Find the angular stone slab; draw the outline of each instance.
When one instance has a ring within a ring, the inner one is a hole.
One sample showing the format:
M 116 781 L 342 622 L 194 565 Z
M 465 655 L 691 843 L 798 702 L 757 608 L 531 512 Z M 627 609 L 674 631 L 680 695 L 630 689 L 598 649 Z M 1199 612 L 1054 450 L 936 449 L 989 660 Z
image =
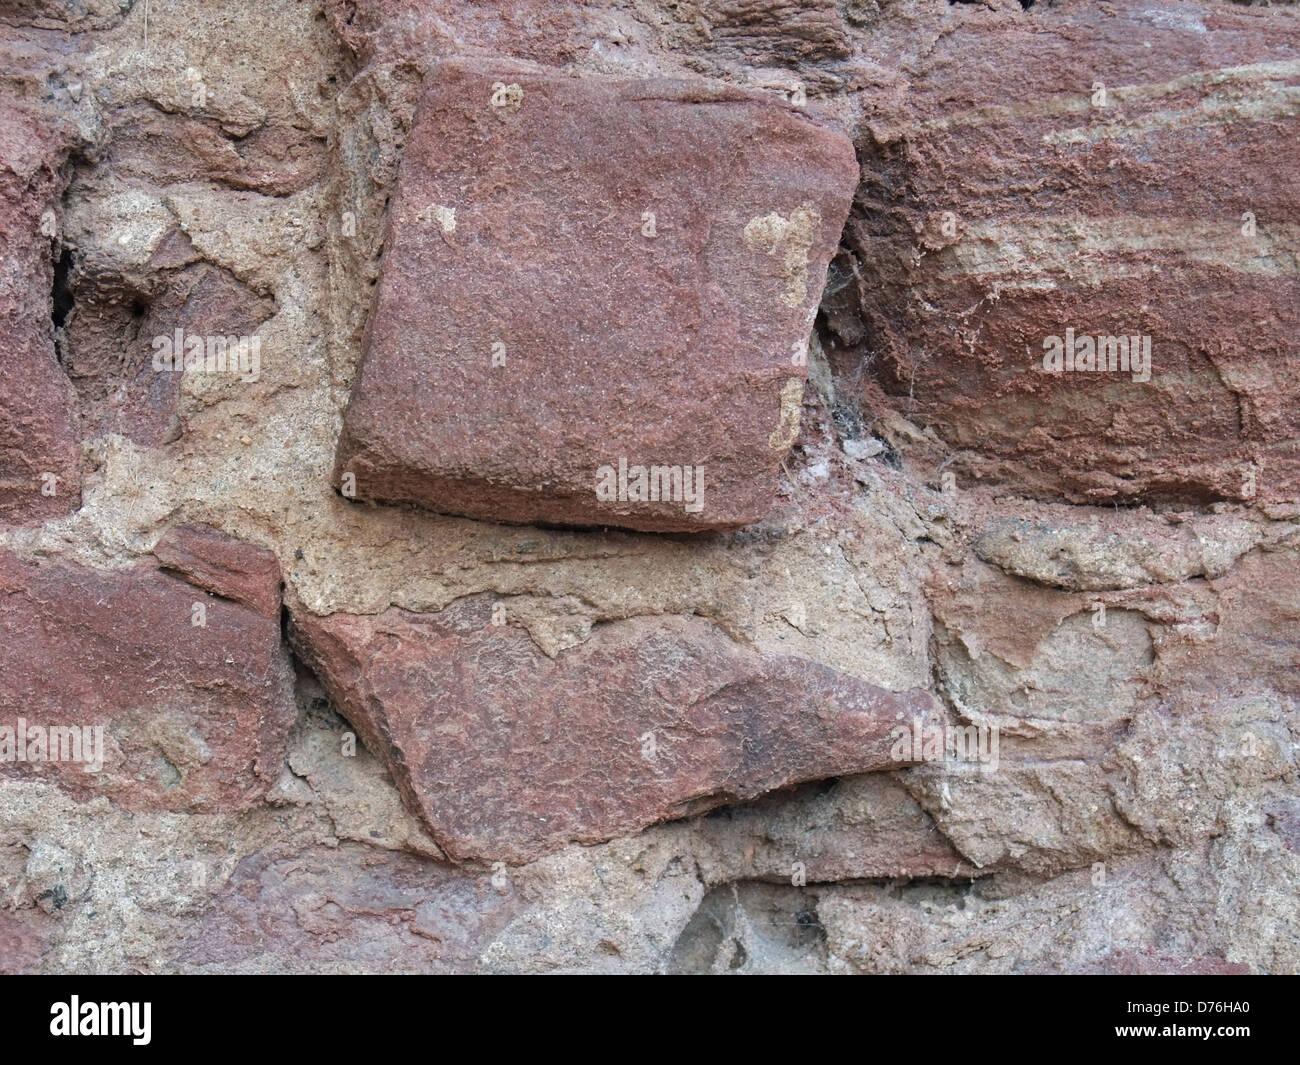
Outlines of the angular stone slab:
M 394 608 L 376 616 L 295 614 L 291 640 L 366 743 L 389 767 L 409 807 L 424 819 L 439 844 L 451 858 L 526 862 L 570 842 L 594 843 L 799 782 L 904 765 L 891 757 L 891 728 L 938 713 L 934 697 L 920 689 L 899 695 L 804 659 L 750 652 L 699 618 L 634 619 L 598 626 L 586 642 L 549 660 L 519 626 L 492 624 L 492 601 L 477 597 L 459 600 L 437 615 L 414 614 Z
M 738 527 L 763 517 L 774 493 L 781 458 L 797 435 L 809 329 L 859 174 L 850 141 L 777 98 L 699 82 L 564 76 L 478 60 L 447 60 L 434 67 L 405 153 L 392 202 L 381 279 L 337 455 L 336 477 L 345 494 L 369 501 L 403 502 L 482 519 L 676 531 Z
M 32 563 L 0 550 L 0 731 L 0 769 L 0 777 L 52 783 L 82 801 L 102 796 L 125 809 L 198 812 L 240 809 L 260 799 L 283 766 L 288 732 L 296 720 L 291 668 L 281 638 L 278 610 L 267 615 L 232 600 L 215 597 L 147 563 L 128 570 L 103 571 L 65 562 Z M 102 726 L 103 763 L 100 771 L 88 771 L 96 728 Z M 44 755 L 34 758 L 34 727 L 44 736 Z M 17 735 L 22 721 L 27 759 L 19 761 Z M 58 761 L 51 735 L 59 729 Z

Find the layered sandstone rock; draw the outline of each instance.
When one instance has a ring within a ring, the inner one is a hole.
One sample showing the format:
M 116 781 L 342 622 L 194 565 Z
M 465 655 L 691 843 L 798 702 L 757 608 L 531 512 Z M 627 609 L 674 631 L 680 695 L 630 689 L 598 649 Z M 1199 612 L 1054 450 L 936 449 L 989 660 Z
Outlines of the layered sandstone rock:
M 445 61 L 433 68 L 403 160 L 388 218 L 388 242 L 361 368 L 345 419 L 337 472 L 344 494 L 489 519 L 673 530 L 735 527 L 761 518 L 770 504 L 781 460 L 797 434 L 809 332 L 828 261 L 837 243 L 858 171 L 849 141 L 778 100 L 701 82 L 578 78 L 497 61 Z
M 596 630 L 584 644 L 548 659 L 521 628 L 493 622 L 492 602 L 463 600 L 434 616 L 393 611 L 377 617 L 296 615 L 293 626 L 295 644 L 371 748 L 382 756 L 410 805 L 420 812 L 440 845 L 451 857 L 527 861 L 570 841 L 596 842 L 729 801 L 743 800 L 800 781 L 911 764 L 895 757 L 892 729 L 917 717 L 936 718 L 937 704 L 922 690 L 898 695 L 804 660 L 745 651 L 704 621 L 634 619 Z
M 80 454 L 73 389 L 55 357 L 52 291 L 53 272 L 50 252 L 58 229 L 58 200 L 65 181 L 61 168 L 69 146 L 70 129 L 49 114 L 11 102 L 0 102 L 0 240 L 6 252 L 0 266 L 0 325 L 5 341 L 4 357 L 0 360 L 0 522 L 37 521 L 75 509 L 80 495 Z

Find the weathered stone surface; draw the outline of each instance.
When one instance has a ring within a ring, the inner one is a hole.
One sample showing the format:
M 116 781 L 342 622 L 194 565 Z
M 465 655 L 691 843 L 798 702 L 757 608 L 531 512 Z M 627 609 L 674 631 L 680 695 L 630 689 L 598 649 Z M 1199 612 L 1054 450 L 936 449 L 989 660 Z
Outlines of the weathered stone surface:
M 1002 731 L 1000 768 L 995 774 L 958 775 L 932 764 L 901 774 L 902 781 L 958 852 L 984 870 L 1012 866 L 1039 878 L 1159 844 L 1185 846 L 1222 835 L 1235 822 L 1237 832 L 1253 831 L 1294 794 L 1300 637 L 1295 618 L 1300 595 L 1294 550 L 1251 550 L 1219 577 L 1082 595 L 1019 580 L 975 561 L 937 569 L 927 591 L 935 613 L 936 672 L 942 689 L 960 713 L 998 724 Z M 1286 839 L 1286 818 L 1274 816 L 1270 844 Z M 1146 539 L 1157 542 L 1170 527 L 1152 519 Z
M 160 540 L 153 553 L 164 569 L 175 572 L 189 582 L 214 594 L 247 606 L 264 617 L 278 618 L 280 605 L 280 567 L 274 552 L 227 535 L 211 527 L 186 525 L 172 527 Z
M 1300 550 L 1272 552 L 1254 551 L 1243 558 L 1231 573 L 1206 582 L 1204 605 L 1187 609 L 1185 618 L 1177 618 L 1168 639 L 1162 643 L 1158 677 L 1163 685 L 1210 693 L 1236 694 L 1269 690 L 1300 698 Z
M 281 770 L 289 728 L 295 720 L 291 670 L 280 640 L 279 616 L 260 613 L 234 601 L 215 598 L 149 565 L 108 573 L 73 564 L 24 562 L 8 551 L 0 552 L 0 726 L 11 731 L 0 734 L 0 777 L 51 782 L 81 801 L 101 795 L 126 808 L 203 811 L 241 808 L 260 798 Z M 73 747 L 70 733 L 59 740 L 60 760 L 18 760 L 19 719 L 46 737 L 46 758 L 55 755 L 51 729 L 77 729 L 80 743 Z M 102 726 L 102 769 L 90 772 L 96 729 Z M 203 608 L 202 625 L 194 625 L 196 604 Z M 80 761 L 66 757 L 81 747 Z
M 1076 591 L 1103 591 L 1221 576 L 1252 548 L 1296 535 L 1293 529 L 1234 514 L 1189 515 L 1170 512 L 1161 522 L 1148 512 L 1136 516 L 1127 512 L 1108 516 L 1106 522 L 1076 523 L 1077 514 L 1062 521 L 1005 518 L 986 528 L 972 545 L 978 557 L 1010 574 L 1050 586 Z
M 873 773 L 840 779 L 829 785 L 811 784 L 797 794 L 783 793 L 713 812 L 699 821 L 696 861 L 704 876 L 724 882 L 754 879 L 788 881 L 798 871 L 808 883 L 860 879 L 979 876 L 979 868 L 967 860 L 938 829 L 934 821 L 908 793 L 896 774 Z
M 1178 957 L 1160 953 L 1149 947 L 1141 947 L 1134 949 L 1118 950 L 1081 971 L 1101 975 L 1250 975 L 1249 965 L 1229 962 L 1213 957 Z
M 318 848 L 285 859 L 259 853 L 242 862 L 210 912 L 200 920 L 174 960 L 189 971 L 302 972 L 462 972 L 472 969 L 479 953 L 520 907 L 517 895 L 493 885 L 491 874 L 466 874 L 445 865 L 435 866 L 407 855 L 374 855 L 354 844 L 334 850 Z
M 1236 946 L 1272 920 L 1248 895 L 1237 894 L 1230 862 L 1242 852 L 1233 842 L 1106 863 L 1104 877 L 1087 868 L 1040 883 L 1027 884 L 995 878 L 974 885 L 851 885 L 821 897 L 816 908 L 838 971 L 870 973 L 1110 973 L 1223 974 L 1270 970 L 1242 962 Z M 1243 875 L 1254 887 L 1289 867 L 1269 854 Z M 1275 901 L 1289 912 L 1294 903 L 1275 895 Z
M 632 619 L 595 630 L 586 642 L 548 659 L 521 628 L 492 625 L 492 602 L 478 598 L 459 601 L 435 616 L 392 610 L 378 616 L 296 614 L 291 628 L 295 645 L 369 746 L 387 763 L 410 806 L 420 812 L 440 846 L 452 857 L 526 861 L 570 841 L 591 843 L 805 780 L 900 766 L 891 756 L 890 730 L 901 721 L 936 715 L 937 703 L 923 691 L 895 694 L 806 660 L 746 651 L 702 619 Z
M 34 910 L 20 918 L 0 911 L 0 975 L 20 975 L 30 970 L 48 948 L 50 939 L 49 918 L 41 912 Z
M 797 434 L 808 331 L 858 172 L 849 140 L 776 99 L 703 82 L 578 78 L 487 61 L 445 61 L 434 68 L 404 156 L 389 216 L 388 243 L 362 364 L 340 438 L 336 472 L 345 493 L 364 500 L 403 501 L 477 518 L 681 531 L 741 526 L 762 516 L 770 503 L 781 459 Z M 637 468 L 676 467 L 678 480 L 638 487 Z
M 929 33 L 904 19 L 883 27 L 873 54 L 900 53 L 894 78 L 865 96 L 866 118 L 860 143 L 864 175 L 827 312 L 844 374 L 871 363 L 864 397 L 876 410 L 891 407 L 934 432 L 947 448 L 914 455 L 926 476 L 948 452 L 960 485 L 979 479 L 1039 498 L 1081 503 L 1295 499 L 1300 490 L 1297 335 L 1300 330 L 1300 191 L 1292 177 L 1300 166 L 1300 70 L 1295 51 L 1300 9 L 1260 12 L 1220 3 L 1156 2 L 1110 6 L 1073 3 L 994 13 L 977 4 L 928 9 Z M 1149 382 L 1130 372 L 1045 372 L 1045 340 L 1069 329 L 1078 337 L 1133 335 L 1151 338 Z
M 111 231 L 111 219 L 75 217 L 69 220 L 70 238 L 78 241 L 79 257 L 68 278 L 75 303 L 62 330 L 64 365 L 84 406 L 88 434 L 118 432 L 145 446 L 160 446 L 182 436 L 183 373 L 171 368 L 156 369 L 153 357 L 163 351 L 154 341 L 164 337 L 176 351 L 177 330 L 183 343 L 198 337 L 220 372 L 190 371 L 214 383 L 231 381 L 248 390 L 260 376 L 262 351 L 258 329 L 274 311 L 274 301 L 260 297 L 228 272 L 205 264 L 185 265 L 196 254 L 178 232 L 162 238 L 142 277 L 103 256 L 92 240 L 102 241 L 104 232 Z M 245 354 L 243 371 L 236 353 L 241 337 L 257 343 L 257 361 Z
M 193 971 L 806 972 L 1300 971 L 1300 800 L 1296 782 L 1300 503 L 1204 504 L 1204 468 L 1166 461 L 1168 438 L 1213 452 L 1233 413 L 1208 372 L 1165 390 L 1150 450 L 1127 419 L 1152 411 L 1123 397 L 1160 384 L 1160 346 L 1150 387 L 1130 383 L 1113 406 L 1064 409 L 1070 374 L 1038 393 L 990 399 L 982 345 L 1057 311 L 1041 281 L 1097 280 L 1097 301 L 1141 305 L 1182 328 L 1176 284 L 1211 310 L 1242 284 L 1236 269 L 1214 290 L 1198 263 L 1253 210 L 1266 241 L 1248 269 L 1286 269 L 1295 180 L 1286 169 L 1294 81 L 1268 72 L 1294 56 L 1259 41 L 1295 37 L 1295 7 L 1163 2 L 862 0 L 332 0 L 328 3 L 119 4 L 117 0 L 0 0 L 2 89 L 46 123 L 76 128 L 54 241 L 34 249 L 34 324 L 67 309 L 56 349 L 79 397 L 85 471 L 80 508 L 35 524 L 0 522 L 0 542 L 30 559 L 77 560 L 118 581 L 152 549 L 229 596 L 246 580 L 168 529 L 203 522 L 275 551 L 297 609 L 390 621 L 486 592 L 533 641 L 516 660 L 553 667 L 636 619 L 706 618 L 740 645 L 810 659 L 897 691 L 926 686 L 959 718 L 1002 728 L 997 769 L 950 761 L 808 782 L 503 869 L 447 860 L 376 754 L 349 756 L 351 725 L 305 669 L 298 671 L 298 719 L 265 801 L 224 809 L 137 801 L 134 771 L 78 802 L 53 773 L 0 778 L 0 967 L 36 973 Z M 412 506 L 355 506 L 331 484 L 341 410 L 356 379 L 396 174 L 430 69 L 450 56 L 513 56 L 584 78 L 710 78 L 788 98 L 794 85 L 856 132 L 867 181 L 812 344 L 801 427 L 766 521 L 701 539 L 457 520 Z M 150 337 L 176 328 L 264 336 L 261 380 L 147 373 Z M 1187 503 L 1088 507 L 1078 491 L 1130 473 L 1167 479 Z M 38 679 L 74 668 L 83 641 L 98 659 L 134 600 L 85 615 Z M 186 678 L 155 721 L 215 705 L 208 659 L 185 657 Z M 1113 129 L 1116 153 L 1045 143 L 1034 134 Z M 158 588 L 267 622 L 147 564 Z M 1295 406 L 1283 374 L 1251 403 Z M 1163 97 L 1141 95 L 1184 72 L 1202 80 Z M 1093 80 L 1112 90 L 1105 114 L 1088 109 Z M 593 682 L 573 697 L 590 709 L 610 693 Z M 1264 495 L 1277 490 L 1267 461 L 1256 478 Z M 1266 330 L 1239 313 L 1247 343 Z
M 559 6 L 547 0 L 496 0 L 489 4 L 449 0 L 335 0 L 329 6 L 333 29 L 364 66 L 397 58 L 416 67 L 447 54 L 510 56 L 559 67 L 582 59 L 607 72 L 663 68 L 715 73 L 736 72 L 742 81 L 766 65 L 789 86 L 789 67 L 799 64 L 804 76 L 826 77 L 816 62 L 848 58 L 851 50 L 838 0 L 633 0 L 584 0 Z M 645 62 L 647 52 L 659 61 L 649 68 Z
M 64 182 L 59 170 L 68 146 L 68 131 L 47 114 L 10 102 L 0 102 L 0 241 L 6 251 L 0 263 L 0 329 L 5 339 L 5 355 L 0 361 L 0 522 L 39 521 L 75 508 L 79 500 L 81 449 L 75 428 L 75 395 L 55 356 L 51 310 L 51 239 L 57 231 L 56 212 Z
M 121 17 L 122 6 L 114 0 L 4 0 L 0 5 L 0 19 L 11 20 L 19 24 L 29 24 L 42 28 L 65 28 L 70 25 L 83 30 L 87 25 L 104 28 Z
M 705 898 L 673 946 L 664 971 L 673 975 L 704 974 L 769 974 L 802 975 L 820 972 L 820 948 L 825 934 L 816 915 L 814 895 L 786 884 L 741 883 L 715 889 Z
M 848 45 L 836 0 L 689 0 L 684 3 L 664 4 L 656 10 L 647 5 L 643 9 L 657 29 L 662 43 L 668 47 L 745 60 L 751 63 L 784 65 L 793 62 L 847 57 Z

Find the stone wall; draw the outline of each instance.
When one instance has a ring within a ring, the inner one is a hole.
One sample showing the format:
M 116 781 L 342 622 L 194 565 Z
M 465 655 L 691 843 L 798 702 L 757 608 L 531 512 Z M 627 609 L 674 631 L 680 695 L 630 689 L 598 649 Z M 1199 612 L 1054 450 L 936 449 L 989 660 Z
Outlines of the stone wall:
M 1295 972 L 1300 965 L 1300 348 L 1300 7 L 1193 0 L 984 0 L 249 0 L 183 5 L 124 0 L 0 0 L 0 304 L 7 354 L 0 362 L 0 972 Z

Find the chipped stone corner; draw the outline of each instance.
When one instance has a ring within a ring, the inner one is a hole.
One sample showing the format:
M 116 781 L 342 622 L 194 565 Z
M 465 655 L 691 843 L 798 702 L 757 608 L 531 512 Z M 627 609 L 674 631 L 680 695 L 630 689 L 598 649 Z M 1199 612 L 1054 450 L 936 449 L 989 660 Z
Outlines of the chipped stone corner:
M 775 260 L 784 288 L 779 299 L 786 307 L 797 309 L 806 305 L 811 295 L 808 289 L 811 253 L 821 229 L 821 215 L 811 203 L 803 203 L 786 217 L 775 211 L 751 219 L 744 227 L 742 234 L 745 245 L 752 251 L 766 255 Z

